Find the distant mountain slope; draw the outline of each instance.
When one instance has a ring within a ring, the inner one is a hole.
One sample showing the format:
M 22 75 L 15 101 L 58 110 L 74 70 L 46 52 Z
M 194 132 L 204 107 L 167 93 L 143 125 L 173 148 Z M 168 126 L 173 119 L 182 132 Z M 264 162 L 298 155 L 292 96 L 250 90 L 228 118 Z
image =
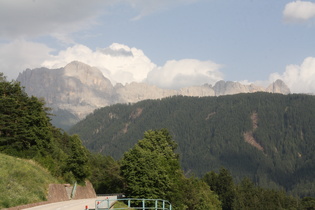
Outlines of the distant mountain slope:
M 222 165 L 231 171 L 236 180 L 240 180 L 243 176 L 248 176 L 261 185 L 275 188 L 282 187 L 293 193 L 301 195 L 315 195 L 315 158 L 314 154 L 315 148 L 315 97 L 306 95 L 286 95 L 265 93 L 242 94 L 214 97 L 190 97 L 176 96 L 159 100 L 148 100 L 129 105 L 119 104 L 99 109 L 95 111 L 73 127 L 69 132 L 79 134 L 84 143 L 90 150 L 113 156 L 118 159 L 142 137 L 144 131 L 152 129 L 168 128 L 179 146 L 178 151 L 181 155 L 182 167 L 186 173 L 193 173 L 200 175 L 212 170 L 218 170 Z
M 44 98 L 48 106 L 53 108 L 53 113 L 57 116 L 53 117 L 53 122 L 55 126 L 66 129 L 77 122 L 96 109 L 106 106 L 118 103 L 134 103 L 142 100 L 151 99 L 158 99 L 176 95 L 193 96 L 212 96 L 227 95 L 241 93 L 251 93 L 259 91 L 288 94 L 290 91 L 282 81 L 278 80 L 266 88 L 253 85 L 244 85 L 238 82 L 222 81 L 217 82 L 214 86 L 207 84 L 200 86 L 188 87 L 177 90 L 162 89 L 145 83 L 133 83 L 124 85 L 120 84 L 113 86 L 109 80 L 103 76 L 100 70 L 74 60 L 63 68 L 55 69 L 40 68 L 31 70 L 29 68 L 19 75 L 17 79 L 25 89 L 26 93 L 40 98 Z

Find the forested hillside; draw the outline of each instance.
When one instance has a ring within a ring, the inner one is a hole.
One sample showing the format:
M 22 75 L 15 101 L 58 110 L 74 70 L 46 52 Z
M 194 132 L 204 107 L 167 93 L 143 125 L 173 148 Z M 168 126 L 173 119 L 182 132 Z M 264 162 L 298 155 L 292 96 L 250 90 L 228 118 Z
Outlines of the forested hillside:
M 247 176 L 262 186 L 273 188 L 282 188 L 296 195 L 305 196 L 315 196 L 315 179 L 313 175 L 315 170 L 315 156 L 313 152 L 315 148 L 315 97 L 307 95 L 288 95 L 261 93 L 254 93 L 215 97 L 187 97 L 179 96 L 158 100 L 148 100 L 129 105 L 119 104 L 97 110 L 71 129 L 69 133 L 77 133 L 89 150 L 112 156 L 118 159 L 140 139 L 145 130 L 167 128 L 179 146 L 177 151 L 180 155 L 182 167 L 186 174 L 194 174 L 201 176 L 212 170 L 218 171 L 222 166 L 230 170 L 232 175 L 237 182 Z
M 76 135 L 70 136 L 66 133 L 55 127 L 51 124 L 49 116 L 49 108 L 45 107 L 45 102 L 33 96 L 29 97 L 23 90 L 18 82 L 13 81 L 9 82 L 0 72 L 0 152 L 12 156 L 35 160 L 50 171 L 53 176 L 62 178 L 71 183 L 75 181 L 82 182 L 89 176 L 88 161 L 88 152 L 86 148 L 82 146 L 81 140 Z

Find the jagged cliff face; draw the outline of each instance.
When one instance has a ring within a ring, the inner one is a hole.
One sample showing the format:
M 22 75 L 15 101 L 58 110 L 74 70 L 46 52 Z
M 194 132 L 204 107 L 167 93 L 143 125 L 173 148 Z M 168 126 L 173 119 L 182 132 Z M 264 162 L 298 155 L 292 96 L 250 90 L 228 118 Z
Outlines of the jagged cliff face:
M 94 109 L 112 104 L 116 102 L 115 100 L 114 89 L 110 81 L 106 78 L 103 75 L 99 70 L 79 62 L 72 62 L 63 68 L 51 70 L 46 68 L 35 69 L 33 70 L 28 69 L 18 76 L 17 80 L 21 82 L 21 85 L 25 87 L 25 91 L 30 95 L 35 95 L 33 96 L 44 98 L 46 102 L 46 105 L 55 109 L 59 109 L 66 110 L 78 117 L 80 119 L 84 118 L 87 114 L 91 113 Z
M 251 93 L 259 91 L 287 94 L 291 91 L 282 81 L 278 80 L 265 89 L 265 88 L 253 85 L 244 85 L 238 82 L 222 81 L 217 82 L 214 86 L 208 85 L 188 87 L 177 90 L 162 89 L 154 86 L 143 83 L 133 83 L 125 85 L 118 84 L 114 87 L 108 79 L 104 77 L 101 71 L 97 69 L 80 62 L 74 61 L 62 68 L 58 69 L 53 69 L 41 68 L 32 70 L 28 69 L 18 75 L 17 79 L 25 89 L 28 94 L 45 99 L 47 105 L 55 110 L 61 110 L 71 113 L 76 119 L 68 123 L 73 124 L 82 119 L 88 114 L 92 112 L 96 109 L 102 107 L 117 103 L 133 103 L 147 99 L 158 99 L 175 95 L 194 96 L 216 96 L 241 93 Z
M 290 92 L 290 90 L 285 83 L 281 80 L 276 80 L 276 81 L 267 87 L 266 91 L 272 93 L 276 93 L 289 94 Z

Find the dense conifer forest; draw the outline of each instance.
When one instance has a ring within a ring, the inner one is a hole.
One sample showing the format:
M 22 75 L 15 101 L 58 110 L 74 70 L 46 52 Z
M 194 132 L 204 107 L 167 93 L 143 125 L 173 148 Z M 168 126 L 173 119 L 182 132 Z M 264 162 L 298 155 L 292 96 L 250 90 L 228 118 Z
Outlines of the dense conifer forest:
M 210 171 L 218 171 L 222 167 L 229 169 L 236 182 L 240 182 L 245 176 L 260 186 L 272 189 L 283 189 L 294 195 L 305 196 L 315 196 L 315 180 L 314 176 L 315 160 L 314 152 L 315 146 L 315 96 L 296 94 L 284 95 L 258 92 L 251 94 L 243 94 L 215 97 L 189 97 L 177 96 L 159 100 L 148 100 L 132 104 L 119 104 L 97 110 L 71 129 L 69 133 L 77 133 L 81 138 L 84 144 L 92 151 L 112 156 L 117 160 L 140 139 L 145 130 L 167 128 L 179 146 L 176 151 L 180 154 L 181 165 L 186 175 L 195 175 L 199 177 Z

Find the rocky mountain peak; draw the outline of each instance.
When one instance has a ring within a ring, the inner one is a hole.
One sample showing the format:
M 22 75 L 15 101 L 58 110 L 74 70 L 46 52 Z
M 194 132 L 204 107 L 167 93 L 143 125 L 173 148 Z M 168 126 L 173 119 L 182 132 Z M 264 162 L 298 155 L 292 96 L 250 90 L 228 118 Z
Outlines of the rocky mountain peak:
M 238 82 L 226 81 L 221 80 L 216 83 L 213 88 L 216 96 L 224 95 L 228 95 L 240 93 L 251 93 L 260 91 L 264 91 L 266 90 L 262 87 L 257 86 L 252 84 L 248 85 L 245 85 Z
M 266 91 L 268 92 L 275 93 L 289 94 L 290 93 L 290 89 L 288 87 L 283 81 L 278 79 L 279 80 L 277 80 L 267 87 Z
M 286 85 L 281 80 L 277 80 L 266 89 L 252 84 L 245 85 L 238 82 L 226 81 L 218 81 L 214 86 L 207 84 L 200 86 L 187 87 L 176 90 L 164 89 L 144 83 L 138 83 L 134 82 L 124 85 L 116 83 L 115 88 L 110 81 L 104 76 L 100 70 L 78 61 L 73 61 L 63 68 L 57 69 L 38 68 L 32 70 L 28 69 L 18 75 L 17 79 L 25 89 L 28 94 L 44 98 L 47 105 L 55 110 L 64 110 L 77 118 L 71 123 L 73 124 L 82 119 L 88 114 L 92 112 L 96 109 L 102 107 L 117 103 L 134 103 L 142 100 L 151 99 L 158 99 L 176 95 L 193 96 L 216 96 L 241 93 L 251 93 L 259 91 L 288 94 L 290 91 Z
M 112 85 L 110 81 L 106 78 L 104 77 L 102 72 L 98 69 L 94 67 L 92 67 L 88 65 L 78 61 L 73 61 L 65 66 L 64 69 L 64 76 L 70 78 L 75 78 L 83 84 L 88 86 L 92 86 L 97 87 L 103 89 L 103 87 L 110 88 L 112 89 Z

